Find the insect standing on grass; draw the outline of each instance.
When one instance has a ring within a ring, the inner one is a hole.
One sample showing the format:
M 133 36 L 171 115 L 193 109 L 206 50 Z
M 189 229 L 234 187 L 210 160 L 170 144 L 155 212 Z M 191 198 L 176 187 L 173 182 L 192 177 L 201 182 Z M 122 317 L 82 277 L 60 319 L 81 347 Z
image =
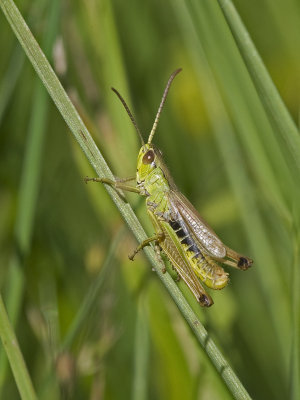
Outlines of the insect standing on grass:
M 229 278 L 222 265 L 234 267 L 241 270 L 247 270 L 252 264 L 252 259 L 237 253 L 222 243 L 215 233 L 201 217 L 193 206 L 177 188 L 163 160 L 161 151 L 151 143 L 158 123 L 159 118 L 171 84 L 174 78 L 182 69 L 178 69 L 173 72 L 168 81 L 147 143 L 145 144 L 136 122 L 125 101 L 116 89 L 112 88 L 122 102 L 142 141 L 142 146 L 139 152 L 137 162 L 136 187 L 129 186 L 125 183 L 136 178 L 130 178 L 114 181 L 104 178 L 86 178 L 85 181 L 95 181 L 108 184 L 126 191 L 131 191 L 146 197 L 146 208 L 155 229 L 155 235 L 142 242 L 129 257 L 132 261 L 137 252 L 152 242 L 164 252 L 179 275 L 185 282 L 194 295 L 201 306 L 210 307 L 214 302 L 204 289 L 198 278 L 208 287 L 214 289 L 222 289 L 227 285 Z

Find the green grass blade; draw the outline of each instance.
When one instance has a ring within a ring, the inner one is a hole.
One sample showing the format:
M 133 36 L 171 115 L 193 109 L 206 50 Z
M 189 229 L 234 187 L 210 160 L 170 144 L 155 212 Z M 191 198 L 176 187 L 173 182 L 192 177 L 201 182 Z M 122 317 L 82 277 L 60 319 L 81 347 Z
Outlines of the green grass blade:
M 15 227 L 15 251 L 11 258 L 9 265 L 5 288 L 5 297 L 8 313 L 12 323 L 15 326 L 17 322 L 22 302 L 24 283 L 24 277 L 22 268 L 25 260 L 29 252 L 30 248 L 34 217 L 36 206 L 39 187 L 39 180 L 41 169 L 44 137 L 47 120 L 48 99 L 47 92 L 38 80 L 34 93 L 32 113 L 28 130 L 28 136 L 19 191 L 18 206 Z M 44 42 L 47 53 L 51 52 L 52 47 L 57 30 L 57 20 L 59 13 L 59 1 L 54 1 L 52 5 L 49 21 L 51 28 L 45 34 Z M 7 364 L 5 355 L 2 351 L 0 355 L 0 391 L 2 390 L 7 368 Z
M 99 176 L 104 176 L 108 178 L 113 178 L 112 174 L 85 126 L 82 121 L 44 55 L 12 0 L 1 0 L 0 5 L 5 15 L 36 71 L 40 77 L 60 112 L 92 165 Z M 222 354 L 208 334 L 206 330 L 194 312 L 169 274 L 162 272 L 162 266 L 158 261 L 153 249 L 146 248 L 145 252 L 151 263 L 154 267 L 159 277 L 169 292 L 179 309 L 190 326 L 196 337 L 234 397 L 237 399 L 250 399 L 249 395 L 244 387 Z M 131 208 L 111 187 L 107 187 L 108 192 L 132 231 L 139 242 L 145 239 L 146 235 L 143 229 Z
M 147 386 L 148 377 L 149 349 L 149 336 L 148 319 L 147 310 L 143 302 L 143 296 L 139 302 L 137 311 L 136 320 L 135 340 L 134 359 L 133 387 L 132 400 L 147 400 L 147 395 L 148 391 Z
M 273 126 L 278 131 L 285 142 L 293 158 L 295 164 L 300 172 L 300 137 L 299 132 L 268 73 L 261 58 L 256 49 L 244 25 L 231 0 L 218 0 L 220 6 L 222 10 L 246 65 L 251 76 L 262 103 Z
M 106 275 L 110 268 L 113 261 L 115 252 L 118 246 L 124 235 L 124 229 L 121 229 L 114 239 L 113 239 L 109 249 L 108 249 L 106 257 L 102 267 L 100 271 L 90 287 L 88 292 L 86 296 L 83 300 L 81 305 L 77 313 L 65 338 L 61 347 L 61 351 L 69 350 L 73 343 L 75 338 L 78 334 L 84 323 L 91 313 L 91 309 L 96 300 L 105 281 Z
M 11 319 L 11 322 L 15 327 L 18 316 L 22 299 L 24 287 L 24 275 L 21 269 L 22 264 L 20 258 L 18 254 L 14 254 L 10 261 L 8 274 L 7 279 L 6 288 L 5 286 L 7 297 L 7 307 L 8 313 Z M 5 352 L 1 348 L 0 359 L 0 393 L 4 386 L 4 382 L 6 377 L 7 369 L 7 360 Z
M 33 400 L 37 399 L 34 390 L 31 380 L 29 375 L 21 352 L 19 347 L 18 342 L 13 329 L 11 325 L 1 296 L 0 297 L 0 333 L 1 339 L 11 366 L 14 377 L 19 390 L 20 395 L 23 400 Z
M 14 51 L 11 57 L 11 60 L 8 67 L 6 75 L 2 81 L 0 87 L 0 124 L 4 114 L 16 84 L 19 76 L 23 67 L 24 61 L 24 54 L 19 46 L 17 46 Z
M 206 77 L 201 83 L 202 89 L 205 94 L 204 100 L 206 108 L 226 171 L 229 180 L 238 205 L 247 237 L 252 250 L 253 258 L 258 263 L 256 271 L 259 275 L 262 288 L 268 303 L 268 309 L 271 316 L 281 358 L 281 362 L 286 366 L 288 362 L 286 350 L 286 339 L 289 335 L 289 301 L 288 294 L 282 290 L 282 283 L 280 277 L 275 269 L 276 261 L 271 243 L 269 242 L 267 233 L 261 216 L 257 209 L 253 186 L 245 167 L 240 146 L 235 136 L 234 129 L 218 91 L 216 81 L 212 72 L 202 45 L 203 39 L 206 35 L 201 29 L 202 25 L 203 9 L 195 7 L 185 8 L 181 1 L 176 1 L 177 11 L 184 24 L 183 31 L 187 32 L 187 28 L 193 20 L 195 29 L 194 33 L 198 39 L 197 47 L 198 51 L 194 51 L 195 46 L 191 46 L 193 59 L 200 78 Z M 282 292 L 282 297 L 275 299 L 267 295 L 274 292 Z M 264 279 L 267 273 L 268 280 Z M 192 3 L 198 5 L 198 1 Z M 186 21 L 182 20 L 186 15 Z
M 290 368 L 289 397 L 292 400 L 299 399 L 300 395 L 300 348 L 299 344 L 300 324 L 300 294 L 299 296 L 300 279 L 299 260 L 300 262 L 299 251 L 299 234 L 294 236 L 296 239 L 294 245 L 294 259 L 292 275 L 292 294 L 293 298 L 292 307 L 292 335 Z
M 287 206 L 286 189 L 287 184 L 294 185 L 276 139 L 267 120 L 263 117 L 264 111 L 258 98 L 248 73 L 239 54 L 230 32 L 216 3 L 204 2 L 202 7 L 197 14 L 201 17 L 201 32 L 205 32 L 206 50 L 209 55 L 210 63 L 218 79 L 218 83 L 228 109 L 238 134 L 241 139 L 251 167 L 255 173 L 255 177 L 260 186 L 261 191 L 268 201 L 290 227 L 292 218 Z M 279 182 L 285 182 L 286 186 L 280 187 Z
M 113 119 L 109 120 L 112 128 L 110 131 L 110 145 L 112 140 L 114 145 L 105 146 L 105 140 L 102 145 L 105 148 L 106 156 L 117 175 L 123 174 L 128 176 L 132 170 L 134 160 L 131 153 L 137 151 L 138 138 L 132 124 L 124 125 L 124 117 L 125 113 L 115 95 L 111 91 L 111 86 L 116 86 L 132 110 L 124 60 L 123 61 L 120 39 L 118 33 L 118 28 L 115 20 L 113 6 L 111 0 L 104 0 L 101 2 L 78 3 L 76 11 L 81 22 L 80 26 L 81 34 L 77 41 L 80 43 L 84 40 L 81 51 L 87 55 L 86 62 L 90 64 L 91 78 L 98 87 L 101 87 L 103 93 L 109 93 L 102 100 L 109 115 L 113 115 Z M 73 48 L 73 62 L 76 63 L 78 43 L 73 38 L 69 45 Z M 78 35 L 77 26 L 72 26 L 72 35 Z M 102 61 L 95 67 L 91 61 L 93 58 Z M 84 81 L 83 85 L 87 85 L 88 80 L 84 77 Z M 77 66 L 78 72 L 81 66 Z M 66 39 L 68 44 L 68 36 Z M 122 166 L 121 170 L 118 169 Z

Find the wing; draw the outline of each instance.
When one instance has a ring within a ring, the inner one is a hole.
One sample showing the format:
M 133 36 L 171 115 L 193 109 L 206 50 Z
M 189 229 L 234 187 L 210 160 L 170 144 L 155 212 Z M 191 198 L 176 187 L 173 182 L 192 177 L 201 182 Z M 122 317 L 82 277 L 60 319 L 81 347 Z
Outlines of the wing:
M 251 259 L 236 252 L 225 245 L 222 242 L 212 229 L 203 219 L 194 207 L 183 194 L 176 190 L 171 190 L 169 195 L 170 197 L 170 202 L 173 208 L 173 213 L 179 213 L 192 232 L 196 242 L 204 252 L 223 264 L 240 269 L 245 270 L 251 266 L 253 262 Z
M 197 211 L 184 195 L 178 191 L 170 190 L 170 200 L 173 207 L 175 213 L 177 209 L 177 211 L 191 230 L 193 234 L 196 241 L 205 252 L 209 255 L 220 260 L 226 256 L 226 247 L 218 237 L 216 234 L 202 218 Z

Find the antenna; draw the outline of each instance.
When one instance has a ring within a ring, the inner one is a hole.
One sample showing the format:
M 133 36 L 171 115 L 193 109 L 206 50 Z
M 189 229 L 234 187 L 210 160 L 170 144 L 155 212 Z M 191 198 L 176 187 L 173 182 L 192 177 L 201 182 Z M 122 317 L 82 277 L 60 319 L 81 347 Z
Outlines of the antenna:
M 112 91 L 117 95 L 123 105 L 133 124 L 141 140 L 142 144 L 143 145 L 144 145 L 144 141 L 141 133 L 137 125 L 136 121 L 133 116 L 128 106 L 125 101 L 121 95 L 116 89 L 112 87 Z
M 163 95 L 160 105 L 158 109 L 154 123 L 148 139 L 148 144 L 150 144 L 153 138 L 159 119 L 162 109 L 166 100 L 167 95 L 172 82 L 177 74 L 180 72 L 181 72 L 182 68 L 180 68 L 176 70 L 170 76 L 165 89 Z

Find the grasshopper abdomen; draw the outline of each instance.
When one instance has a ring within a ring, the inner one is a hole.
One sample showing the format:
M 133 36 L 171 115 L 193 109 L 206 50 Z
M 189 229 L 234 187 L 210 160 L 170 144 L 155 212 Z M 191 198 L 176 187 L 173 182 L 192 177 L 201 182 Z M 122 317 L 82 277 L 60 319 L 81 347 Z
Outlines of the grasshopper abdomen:
M 200 249 L 188 227 L 182 219 L 178 217 L 178 219 L 169 221 L 169 224 L 176 234 L 190 265 L 193 269 L 198 277 L 209 287 L 215 289 L 221 289 L 227 285 L 228 281 L 228 274 L 213 260 Z

